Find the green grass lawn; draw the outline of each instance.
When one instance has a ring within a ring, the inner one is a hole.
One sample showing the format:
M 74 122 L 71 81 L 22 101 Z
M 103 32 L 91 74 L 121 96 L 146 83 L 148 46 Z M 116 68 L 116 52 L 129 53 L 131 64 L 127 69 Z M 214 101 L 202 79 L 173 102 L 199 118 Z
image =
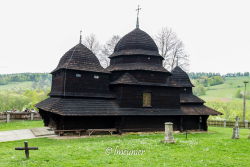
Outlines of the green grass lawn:
M 0 131 L 14 130 L 21 129 L 28 129 L 38 127 L 43 127 L 43 122 L 41 121 L 26 121 L 23 120 L 19 121 L 12 121 L 8 123 L 4 122 L 0 122 Z
M 60 139 L 40 138 L 28 140 L 30 146 L 38 146 L 39 150 L 35 151 L 31 151 L 29 160 L 24 158 L 24 151 L 18 151 L 14 150 L 14 147 L 23 146 L 23 141 L 5 142 L 0 144 L 0 153 L 1 157 L 0 162 L 0 167 L 18 167 L 22 166 L 33 167 L 84 167 L 88 166 L 99 167 L 107 166 L 120 167 L 153 167 L 157 166 L 174 167 L 189 166 L 193 167 L 210 166 L 232 166 L 230 167 L 250 166 L 250 141 L 247 137 L 250 131 L 246 129 L 240 129 L 240 139 L 236 140 L 231 140 L 232 128 L 221 128 L 209 127 L 209 132 L 205 133 L 189 134 L 186 140 L 184 134 L 175 134 L 176 144 L 164 144 L 160 142 L 164 137 L 163 133 L 126 134 L 121 136 L 94 136 L 89 138 L 71 139 Z M 146 152 L 142 155 L 117 155 L 117 150 L 143 150 Z M 110 150 L 109 154 L 107 154 L 106 150 Z

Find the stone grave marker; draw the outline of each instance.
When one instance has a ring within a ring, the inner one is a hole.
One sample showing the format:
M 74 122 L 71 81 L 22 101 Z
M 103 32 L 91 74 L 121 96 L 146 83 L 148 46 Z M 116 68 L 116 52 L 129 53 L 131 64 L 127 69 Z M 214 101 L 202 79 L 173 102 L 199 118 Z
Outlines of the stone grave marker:
M 171 122 L 166 122 L 165 125 L 165 137 L 163 142 L 166 143 L 175 143 L 175 141 L 173 135 L 173 123 Z
M 233 129 L 233 132 L 232 139 L 239 139 L 239 117 L 238 116 L 235 118 L 236 122 L 235 120 L 235 125 Z

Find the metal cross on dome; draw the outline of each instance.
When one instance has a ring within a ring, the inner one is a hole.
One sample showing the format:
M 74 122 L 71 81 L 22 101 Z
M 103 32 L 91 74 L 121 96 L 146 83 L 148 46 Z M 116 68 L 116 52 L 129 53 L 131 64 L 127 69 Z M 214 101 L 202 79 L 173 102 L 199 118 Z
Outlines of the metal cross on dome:
M 79 43 L 82 43 L 82 30 L 80 30 L 80 39 Z
M 137 10 L 136 8 L 137 14 L 137 18 L 139 16 L 139 12 L 141 9 L 139 5 L 138 6 Z
M 137 14 L 137 19 L 136 28 L 139 28 L 139 13 L 141 9 L 139 5 L 138 6 L 137 10 L 136 8 Z

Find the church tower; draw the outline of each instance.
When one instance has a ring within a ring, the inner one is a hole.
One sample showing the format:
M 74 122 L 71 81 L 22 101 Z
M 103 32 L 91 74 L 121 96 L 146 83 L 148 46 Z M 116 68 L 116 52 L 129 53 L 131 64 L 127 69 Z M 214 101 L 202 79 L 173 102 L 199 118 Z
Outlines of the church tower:
M 82 97 L 89 97 L 96 96 L 94 97 L 101 96 L 99 97 L 108 96 L 109 86 L 109 72 L 102 67 L 97 57 L 85 46 L 81 42 L 81 36 L 80 38 L 80 42 L 75 46 L 65 53 L 60 60 L 58 66 L 51 72 L 52 76 L 52 87 L 51 91 L 50 96 L 60 96 L 67 97 L 65 96 Z

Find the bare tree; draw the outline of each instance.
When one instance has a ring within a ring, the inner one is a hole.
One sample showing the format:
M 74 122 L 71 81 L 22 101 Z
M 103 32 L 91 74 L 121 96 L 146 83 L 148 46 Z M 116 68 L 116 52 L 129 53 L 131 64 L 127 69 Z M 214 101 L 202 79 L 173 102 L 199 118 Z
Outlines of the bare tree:
M 115 46 L 120 39 L 121 38 L 117 35 L 114 35 L 111 39 L 107 41 L 105 45 L 100 45 L 100 44 L 97 39 L 95 35 L 93 34 L 89 34 L 91 35 L 86 36 L 83 42 L 84 45 L 89 49 L 96 55 L 100 62 L 103 67 L 107 67 L 109 65 L 109 61 L 110 61 L 108 57 L 113 53 Z
M 175 46 L 172 51 L 172 56 L 170 56 L 170 59 L 172 59 L 170 62 L 169 66 L 171 66 L 171 71 L 174 67 L 179 66 L 184 70 L 188 70 L 189 64 L 189 55 L 185 52 L 183 42 L 179 41 Z
M 120 36 L 116 35 L 113 35 L 113 37 L 111 39 L 107 41 L 105 45 L 103 45 L 100 56 L 100 60 L 101 64 L 105 67 L 109 66 L 110 61 L 108 57 L 112 54 L 116 45 L 120 39 Z
M 98 55 L 100 51 L 101 46 L 100 45 L 95 35 L 93 34 L 89 34 L 91 35 L 86 36 L 84 41 L 83 42 L 84 45 L 89 49 L 96 55 L 98 56 Z
M 165 59 L 163 62 L 163 66 L 169 70 L 171 71 L 174 67 L 178 65 L 179 66 L 185 70 L 187 70 L 189 65 L 189 57 L 185 51 L 183 42 L 182 42 L 172 30 L 167 28 L 168 27 L 164 27 L 155 37 L 155 40 L 157 45 L 159 49 L 160 55 Z

